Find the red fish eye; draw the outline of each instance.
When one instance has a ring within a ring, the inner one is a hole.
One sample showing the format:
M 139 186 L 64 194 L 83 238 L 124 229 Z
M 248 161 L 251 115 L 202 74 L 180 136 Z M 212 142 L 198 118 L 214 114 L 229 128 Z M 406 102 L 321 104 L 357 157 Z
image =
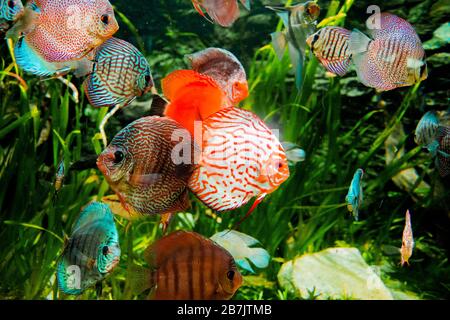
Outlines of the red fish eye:
M 13 9 L 15 5 L 15 1 L 11 0 L 9 0 L 8 3 L 8 7 L 12 9 L 12 7 Z
M 109 22 L 109 15 L 105 15 L 107 14 L 103 15 L 102 14 L 101 19 L 102 23 L 106 24 L 106 26 Z
M 227 278 L 231 281 L 234 279 L 235 273 L 234 271 L 228 271 L 227 274 Z

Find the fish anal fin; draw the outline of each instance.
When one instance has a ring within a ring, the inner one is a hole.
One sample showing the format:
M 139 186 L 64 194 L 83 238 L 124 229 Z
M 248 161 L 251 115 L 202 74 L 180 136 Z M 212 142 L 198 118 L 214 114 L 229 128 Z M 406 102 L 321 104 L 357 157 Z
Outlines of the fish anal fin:
M 139 294 L 151 288 L 155 285 L 152 272 L 151 270 L 135 264 L 132 264 L 128 269 L 128 274 L 129 284 L 131 289 L 135 294 Z
M 271 32 L 272 44 L 275 52 L 279 60 L 282 60 L 287 45 L 287 41 L 286 37 L 284 33 L 280 31 L 272 33 Z

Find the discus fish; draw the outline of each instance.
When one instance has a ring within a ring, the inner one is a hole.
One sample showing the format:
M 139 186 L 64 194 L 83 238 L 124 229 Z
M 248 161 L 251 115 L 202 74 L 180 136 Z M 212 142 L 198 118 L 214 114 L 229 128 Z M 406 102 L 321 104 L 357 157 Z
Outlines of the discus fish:
M 0 0 L 0 23 L 3 21 L 13 21 L 17 19 L 22 13 L 23 15 L 24 8 L 22 3 L 21 0 Z
M 432 154 L 436 154 L 439 143 L 437 139 L 438 133 L 439 123 L 439 119 L 435 111 L 429 111 L 422 117 L 417 126 L 415 132 L 415 141 L 418 145 L 422 145 L 426 147 Z
M 358 77 L 363 84 L 369 87 L 373 87 L 378 91 L 386 91 L 405 86 L 410 86 L 418 82 L 427 78 L 427 67 L 425 59 L 425 52 L 421 42 L 413 27 L 406 21 L 392 14 L 386 13 L 372 15 L 369 20 L 379 20 L 381 28 L 368 30 L 370 38 L 356 29 L 351 34 L 349 42 L 349 50 L 352 55 L 352 59 L 356 67 Z
M 64 0 L 33 0 L 28 3 L 22 16 L 11 30 L 7 34 L 7 38 L 15 38 L 24 37 L 24 42 L 34 51 L 47 62 L 62 62 L 81 59 L 116 33 L 119 27 L 114 15 L 113 8 L 108 0 Z
M 218 48 L 209 48 L 187 56 L 191 64 L 192 70 L 210 77 L 215 80 L 222 90 L 227 93 L 228 98 L 233 106 L 237 105 L 241 101 L 248 97 L 248 86 L 246 73 L 244 68 L 238 59 L 230 52 L 226 50 Z
M 352 213 L 356 221 L 358 221 L 359 208 L 360 209 L 362 205 L 363 197 L 362 180 L 364 172 L 362 169 L 358 169 L 355 173 L 352 180 L 351 184 L 346 197 L 347 206 L 348 210 Z
M 446 126 L 440 126 L 438 130 L 438 138 L 439 144 L 437 148 L 436 166 L 441 177 L 445 177 L 450 174 L 450 127 Z
M 265 196 L 275 191 L 289 176 L 289 169 L 285 152 L 280 142 L 272 132 L 261 119 L 251 112 L 238 108 L 230 107 L 215 113 L 204 121 L 202 127 L 203 138 L 202 143 L 202 154 L 198 166 L 189 180 L 189 187 L 200 200 L 212 209 L 219 211 L 232 210 L 244 206 L 252 197 L 258 197 L 246 216 L 263 200 Z
M 113 139 L 110 144 L 97 159 L 97 165 L 112 189 L 118 196 L 124 208 L 129 212 L 131 217 L 138 215 L 159 214 L 165 214 L 165 218 L 170 219 L 171 214 L 186 210 L 189 206 L 187 183 L 194 168 L 194 145 L 187 131 L 174 120 L 163 117 L 154 116 L 152 117 L 144 117 L 130 124 L 119 132 Z
M 201 16 L 206 18 L 204 11 L 203 13 L 203 9 L 207 12 L 210 18 L 215 22 L 224 27 L 229 27 L 239 18 L 240 12 L 237 0 L 192 0 L 193 6 Z M 248 10 L 250 10 L 250 0 L 240 0 L 243 6 Z
M 95 107 L 109 107 L 119 105 L 124 106 L 128 104 L 134 99 L 150 91 L 154 84 L 149 64 L 141 52 L 131 44 L 125 41 L 114 37 L 108 40 L 95 50 L 95 61 L 92 71 L 83 84 L 86 94 L 91 105 Z
M 120 259 L 120 250 L 118 234 L 112 213 L 107 205 L 97 202 L 93 202 L 84 208 L 74 225 L 71 237 L 66 243 L 62 254 L 58 261 L 56 273 L 59 287 L 62 292 L 73 295 L 78 295 L 88 288 L 100 282 L 108 275 L 109 275 L 118 264 Z
M 409 266 L 409 259 L 412 255 L 413 250 L 414 246 L 413 231 L 412 233 L 411 219 L 409 210 L 407 210 L 405 217 L 405 224 L 403 232 L 402 241 L 402 246 L 400 251 L 401 253 L 401 263 L 402 267 L 406 262 Z
M 307 2 L 288 7 L 273 7 L 267 6 L 268 9 L 274 10 L 281 19 L 285 28 L 284 32 L 275 32 L 271 34 L 273 47 L 280 61 L 283 58 L 286 47 L 288 47 L 289 56 L 295 73 L 296 82 L 296 86 L 299 91 L 302 87 L 305 58 L 306 40 L 316 29 L 317 19 L 320 14 L 320 8 L 315 1 L 307 1 Z
M 242 283 L 242 277 L 237 268 L 234 260 L 230 253 L 212 241 L 194 232 L 177 231 L 158 240 L 145 251 L 144 257 L 150 269 L 135 266 L 129 276 L 132 288 L 138 293 L 151 289 L 148 297 L 157 300 L 220 300 L 231 299 Z
M 351 61 L 351 56 L 348 45 L 349 45 L 350 31 L 346 29 L 338 27 L 326 27 L 321 29 L 307 39 L 307 43 L 316 57 L 317 57 L 323 66 L 330 72 L 340 76 L 345 75 L 348 71 Z
M 204 75 L 192 70 L 179 70 L 173 72 L 162 80 L 162 89 L 165 96 L 170 102 L 166 107 L 164 115 L 178 122 L 194 136 L 194 131 L 195 121 L 203 121 L 216 112 L 231 105 L 225 93 L 220 87 L 215 80 L 208 76 Z
M 260 243 L 258 240 L 246 234 L 233 230 L 224 230 L 224 231 L 214 234 L 210 239 L 214 241 L 229 252 L 232 255 L 238 266 L 252 273 L 255 273 L 249 262 L 250 262 L 260 269 L 265 268 L 268 266 L 270 259 L 270 255 L 265 249 L 252 247 Z

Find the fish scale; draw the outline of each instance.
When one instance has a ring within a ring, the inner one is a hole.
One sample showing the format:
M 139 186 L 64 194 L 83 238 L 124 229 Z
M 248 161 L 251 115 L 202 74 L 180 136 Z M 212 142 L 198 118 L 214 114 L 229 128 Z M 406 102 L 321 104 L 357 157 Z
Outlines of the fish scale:
M 202 157 L 198 167 L 189 181 L 189 187 L 205 204 L 215 210 L 222 211 L 235 209 L 245 204 L 253 197 L 261 194 L 268 193 L 274 189 L 274 183 L 267 177 L 261 177 L 268 174 L 268 162 L 277 159 L 282 162 L 287 160 L 281 145 L 270 129 L 253 113 L 239 108 L 228 108 L 216 113 L 203 122 L 203 146 Z M 288 177 L 288 172 L 281 180 L 274 182 L 277 186 Z

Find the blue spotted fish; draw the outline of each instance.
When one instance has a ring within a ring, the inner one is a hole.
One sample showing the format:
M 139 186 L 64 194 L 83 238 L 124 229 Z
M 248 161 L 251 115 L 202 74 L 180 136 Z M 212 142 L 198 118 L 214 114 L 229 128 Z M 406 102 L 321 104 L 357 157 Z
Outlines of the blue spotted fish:
M 259 244 L 258 240 L 246 234 L 233 230 L 225 230 L 215 234 L 210 239 L 212 240 L 228 251 L 233 257 L 237 265 L 246 270 L 252 273 L 255 273 L 250 263 L 250 262 L 258 268 L 260 269 L 265 268 L 268 266 L 270 259 L 269 253 L 263 248 L 254 248 L 255 245 Z
M 66 294 L 77 295 L 81 294 L 84 290 L 101 282 L 106 276 L 112 272 L 119 262 L 120 258 L 120 251 L 118 234 L 110 208 L 105 204 L 97 202 L 93 202 L 85 207 L 73 227 L 72 235 L 66 242 L 65 247 L 57 265 L 57 279 L 60 290 Z
M 362 169 L 358 169 L 355 173 L 352 180 L 348 193 L 346 197 L 347 207 L 354 217 L 357 222 L 358 216 L 360 207 L 362 206 L 363 198 L 362 180 L 364 172 Z
M 132 102 L 136 98 L 150 91 L 154 85 L 149 64 L 141 52 L 131 44 L 123 40 L 112 38 L 95 50 L 95 63 L 91 72 L 84 83 L 85 92 L 91 105 L 95 107 L 110 107 L 118 105 L 125 106 Z

